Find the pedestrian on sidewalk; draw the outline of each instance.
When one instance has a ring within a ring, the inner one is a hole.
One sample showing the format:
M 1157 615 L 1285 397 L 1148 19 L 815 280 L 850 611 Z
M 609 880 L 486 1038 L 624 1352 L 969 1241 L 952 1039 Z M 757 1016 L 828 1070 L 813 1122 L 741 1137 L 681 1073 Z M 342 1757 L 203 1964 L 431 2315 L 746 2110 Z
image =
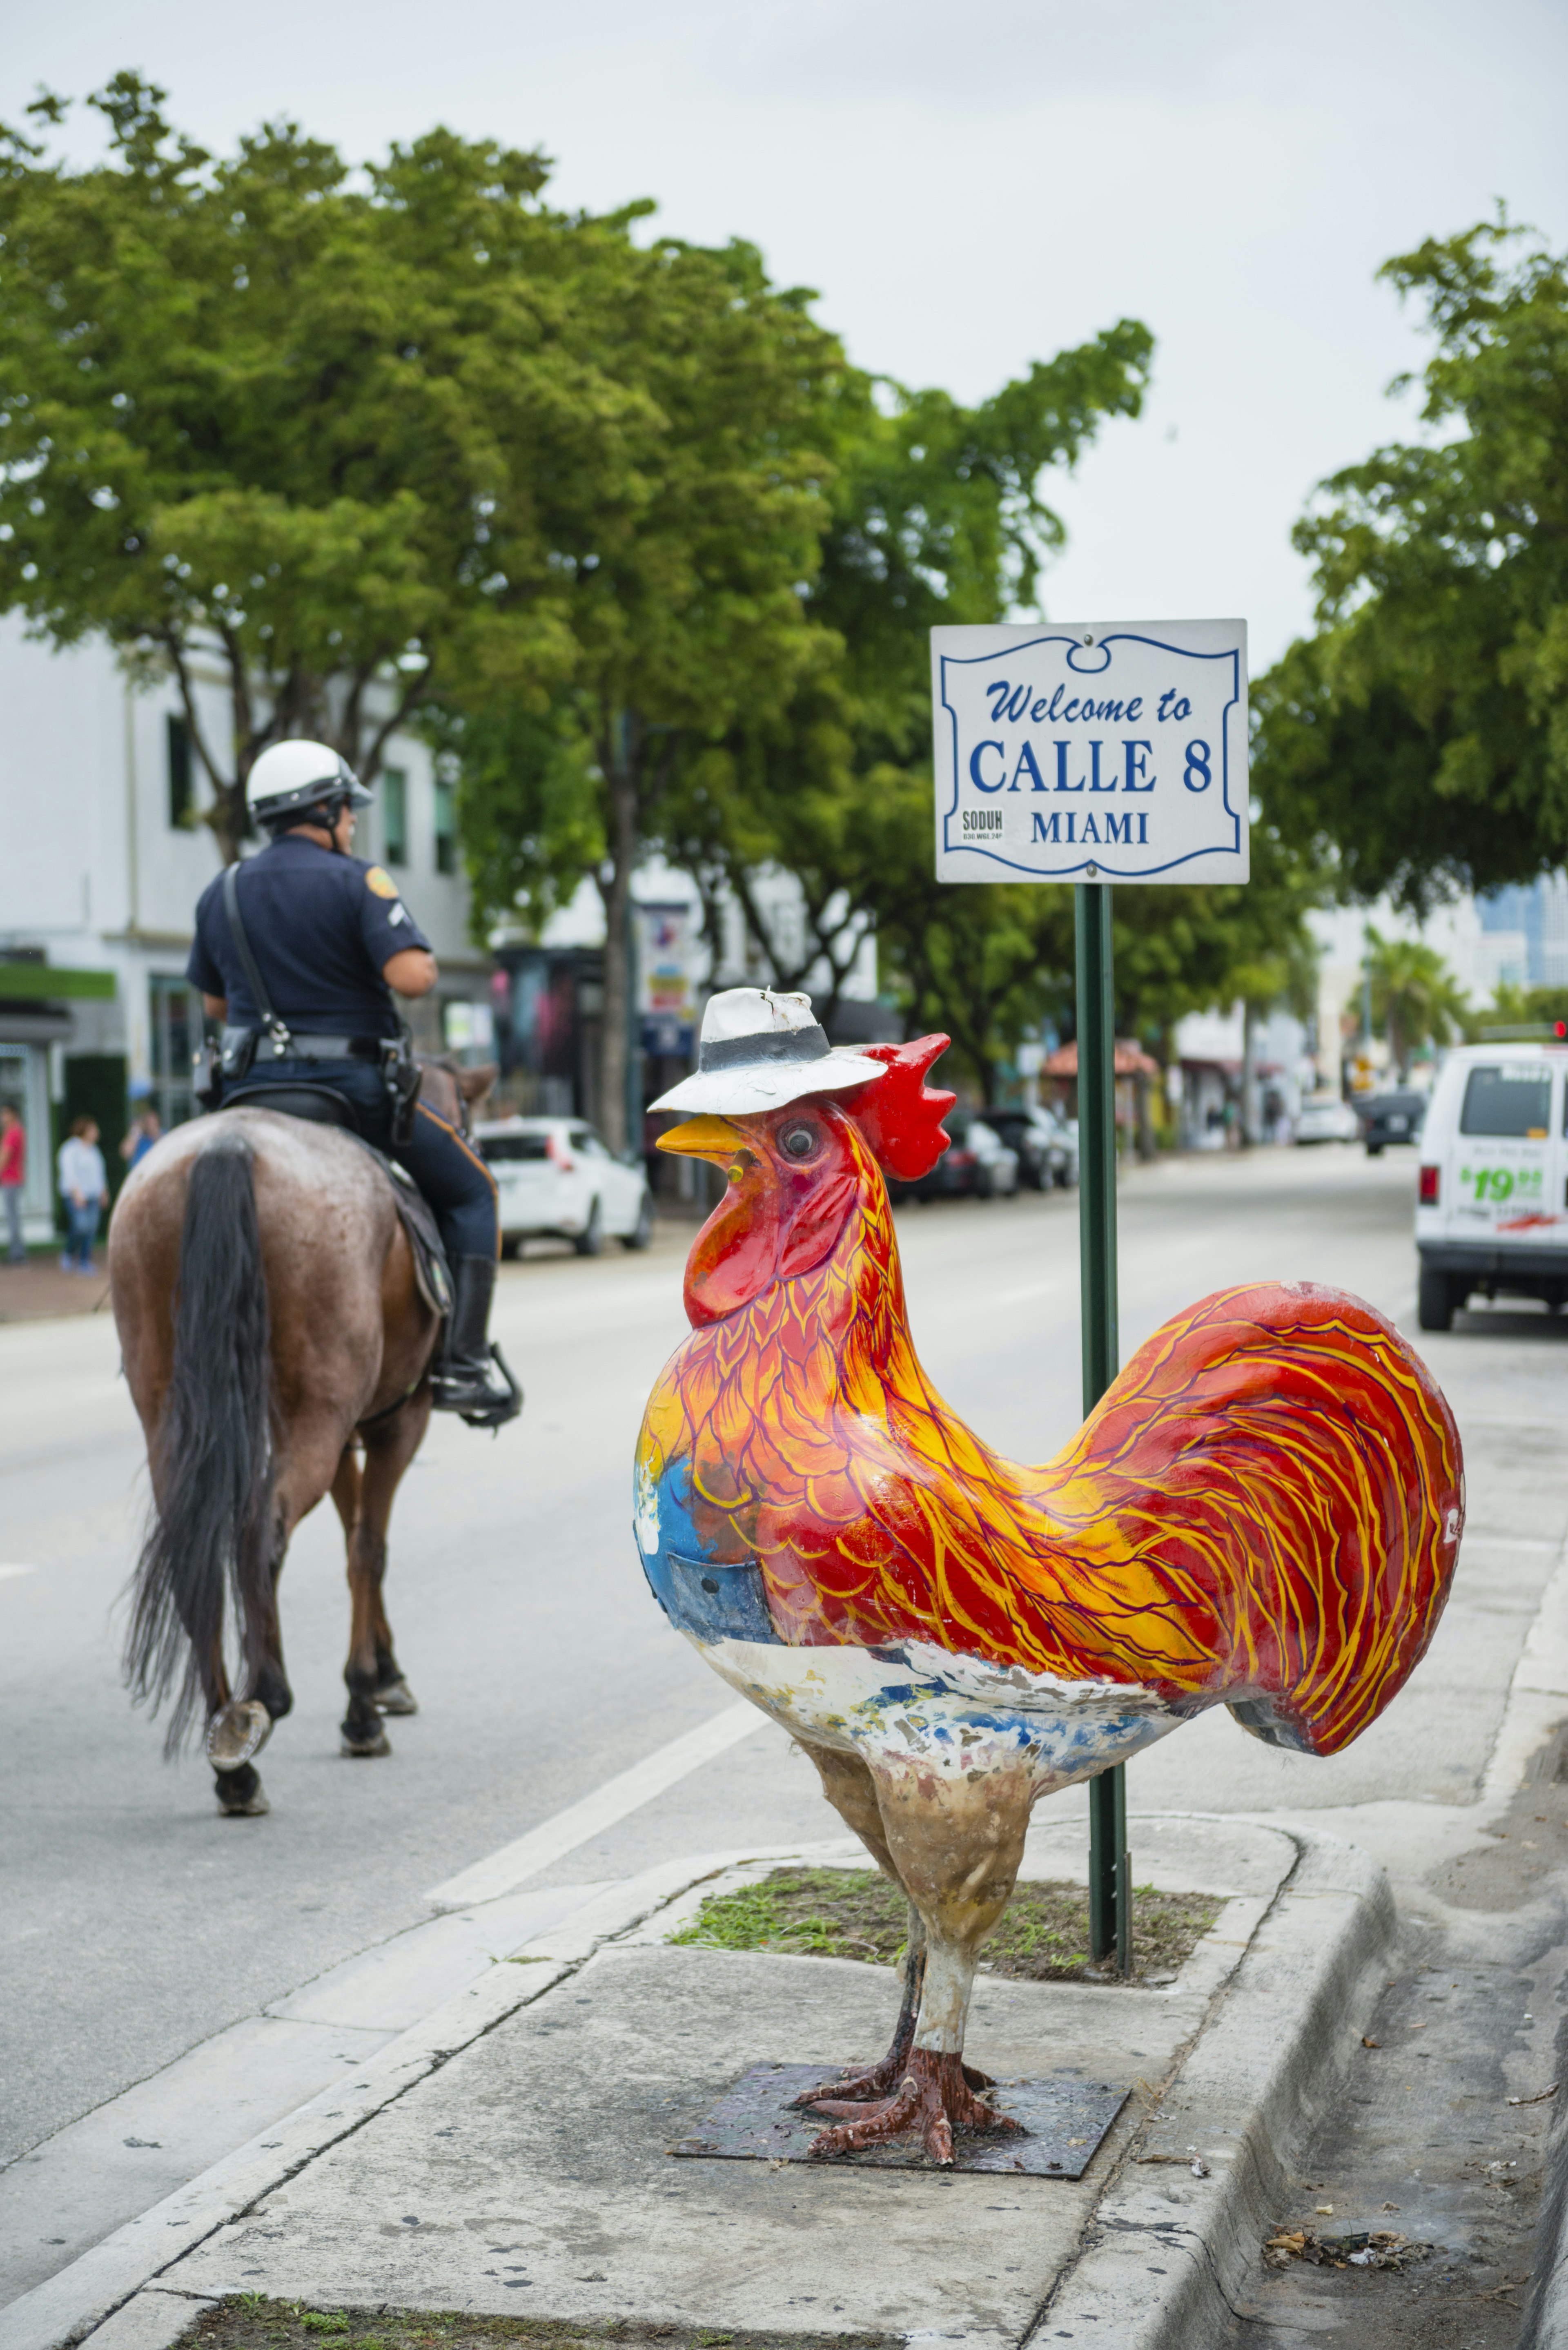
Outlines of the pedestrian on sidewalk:
M 26 1130 L 15 1108 L 8 1103 L 0 1105 L 0 1201 L 3 1205 L 7 1234 L 6 1262 L 15 1264 L 26 1263 L 26 1253 L 23 1239 L 21 1205 L 26 1176 Z
M 156 1108 L 147 1106 L 137 1113 L 119 1147 L 121 1156 L 133 1170 L 161 1137 L 161 1122 Z
M 67 1204 L 68 1236 L 61 1269 L 90 1274 L 93 1271 L 93 1249 L 100 1212 L 109 1203 L 106 1169 L 99 1145 L 99 1130 L 95 1121 L 85 1116 L 74 1119 L 67 1140 L 60 1147 L 57 1156 L 58 1189 Z

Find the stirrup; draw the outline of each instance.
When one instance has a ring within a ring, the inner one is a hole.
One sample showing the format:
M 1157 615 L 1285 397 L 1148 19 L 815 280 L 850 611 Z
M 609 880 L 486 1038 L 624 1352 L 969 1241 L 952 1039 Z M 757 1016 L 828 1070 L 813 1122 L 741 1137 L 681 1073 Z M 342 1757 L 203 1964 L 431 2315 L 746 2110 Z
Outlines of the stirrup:
M 496 1430 L 521 1414 L 524 1400 L 523 1390 L 495 1343 L 491 1342 L 483 1359 L 437 1368 L 432 1377 L 432 1401 L 434 1409 L 455 1411 L 471 1426 Z

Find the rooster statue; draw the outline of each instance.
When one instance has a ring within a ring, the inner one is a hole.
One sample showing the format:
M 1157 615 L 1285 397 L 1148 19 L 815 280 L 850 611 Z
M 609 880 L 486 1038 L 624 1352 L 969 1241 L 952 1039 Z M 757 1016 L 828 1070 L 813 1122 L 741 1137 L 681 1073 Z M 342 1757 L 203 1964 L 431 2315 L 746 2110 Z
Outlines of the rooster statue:
M 938 2164 L 952 2161 L 952 2133 L 1016 2127 L 984 2099 L 987 2078 L 963 2064 L 966 2018 L 979 1951 L 1010 1900 L 1034 1800 L 1121 1761 L 1217 1702 L 1260 1739 L 1315 1755 L 1337 1752 L 1379 1715 L 1423 1655 L 1446 1601 L 1464 1514 L 1459 1435 L 1441 1392 L 1395 1327 L 1357 1298 L 1305 1282 L 1222 1290 L 1167 1324 L 1138 1350 L 1063 1453 L 1043 1467 L 1022 1467 L 986 1448 L 935 1393 L 911 1343 L 885 1172 L 918 1180 L 947 1146 L 940 1121 L 956 1098 L 924 1083 L 947 1038 L 833 1051 L 805 995 L 735 988 L 710 1001 L 696 1072 L 654 1106 L 696 1112 L 659 1144 L 728 1169 L 728 1191 L 692 1244 L 684 1289 L 691 1331 L 668 1364 L 646 1409 L 636 1468 L 636 1533 L 648 1580 L 665 1612 L 725 1679 L 790 1731 L 818 1769 L 826 1797 L 911 1904 L 901 2012 L 888 2057 L 803 2099 L 834 2120 L 811 2150 L 838 2155 L 914 2130 Z

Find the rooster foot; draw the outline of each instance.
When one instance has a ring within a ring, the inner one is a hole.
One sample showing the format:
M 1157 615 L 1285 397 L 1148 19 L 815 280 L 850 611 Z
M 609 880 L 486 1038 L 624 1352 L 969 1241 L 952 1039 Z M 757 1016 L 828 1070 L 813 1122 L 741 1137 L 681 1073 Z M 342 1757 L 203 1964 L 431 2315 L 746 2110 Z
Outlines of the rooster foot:
M 842 2105 L 861 2104 L 889 2098 L 897 2092 L 909 2070 L 912 2033 L 877 2064 L 857 2072 L 846 2071 L 837 2078 L 805 2091 L 792 2102 L 796 2107 L 815 2107 L 826 2098 Z M 964 2083 L 971 2091 L 981 2092 L 995 2085 L 993 2077 L 966 2064 L 961 2067 Z
M 852 2153 L 919 2129 L 927 2155 L 939 2165 L 950 2166 L 954 2160 L 952 2131 L 1019 2131 L 1022 2125 L 981 2101 L 971 2089 L 961 2055 L 915 2049 L 910 2054 L 908 2068 L 895 2093 L 867 2108 L 846 2097 L 822 2096 L 815 2100 L 815 2111 L 846 2116 L 846 2125 L 824 2131 L 810 2146 L 810 2156 L 820 2158 Z

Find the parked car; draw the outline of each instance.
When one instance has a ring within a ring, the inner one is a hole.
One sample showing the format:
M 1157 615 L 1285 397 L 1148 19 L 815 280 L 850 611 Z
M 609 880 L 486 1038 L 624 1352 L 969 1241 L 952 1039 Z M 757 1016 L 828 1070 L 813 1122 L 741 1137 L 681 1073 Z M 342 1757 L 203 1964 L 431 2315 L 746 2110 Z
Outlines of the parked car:
M 983 1119 L 1018 1157 L 1020 1182 L 1040 1191 L 1055 1186 L 1075 1187 L 1078 1180 L 1078 1152 L 1075 1128 L 1051 1108 L 987 1107 Z
M 1428 1104 L 1428 1095 L 1409 1090 L 1400 1090 L 1363 1100 L 1356 1108 L 1367 1156 L 1378 1156 L 1386 1146 L 1417 1142 Z
M 937 1197 L 971 1194 L 981 1199 L 1015 1194 L 1020 1185 L 1018 1155 L 1003 1142 L 992 1126 L 975 1113 L 960 1109 L 949 1114 L 943 1123 L 951 1140 L 929 1175 L 911 1185 L 894 1182 L 889 1188 L 895 1200 L 912 1196 L 924 1201 Z
M 1295 1120 L 1295 1140 L 1297 1144 L 1314 1144 L 1334 1141 L 1355 1141 L 1358 1137 L 1360 1129 L 1355 1112 L 1336 1093 L 1324 1091 L 1311 1096 L 1303 1101 Z
M 1558 1310 L 1568 1301 L 1568 1048 L 1559 1045 L 1517 1043 L 1459 1047 L 1449 1054 L 1435 1086 L 1423 1128 L 1416 1215 L 1419 1325 L 1425 1330 L 1447 1330 L 1473 1291 L 1536 1296 Z
M 473 1139 L 497 1181 L 504 1255 L 515 1255 L 524 1238 L 552 1235 L 571 1240 L 579 1254 L 597 1257 L 608 1236 L 619 1239 L 628 1249 L 646 1249 L 653 1234 L 654 1209 L 641 1159 L 635 1153 L 618 1159 L 593 1128 L 579 1120 L 518 1117 L 480 1122 Z

